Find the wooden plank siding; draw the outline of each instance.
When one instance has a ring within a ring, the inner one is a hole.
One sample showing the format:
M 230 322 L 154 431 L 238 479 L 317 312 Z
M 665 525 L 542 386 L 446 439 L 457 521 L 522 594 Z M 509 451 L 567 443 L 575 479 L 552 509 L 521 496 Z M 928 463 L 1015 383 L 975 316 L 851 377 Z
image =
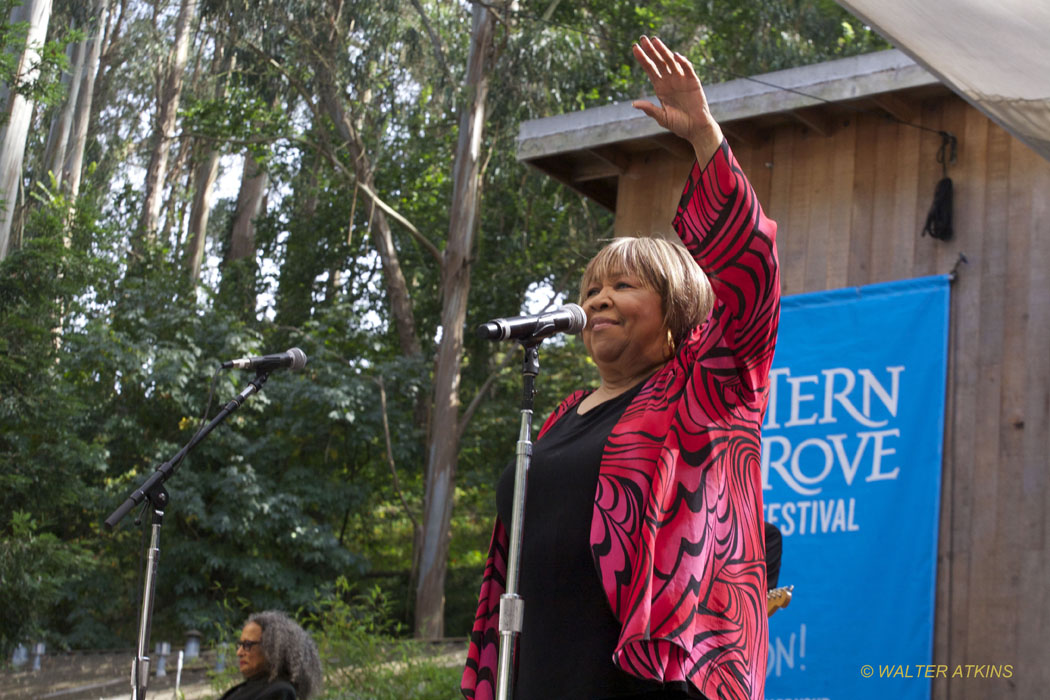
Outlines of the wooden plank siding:
M 948 384 L 938 561 L 934 662 L 941 664 L 1013 664 L 1013 679 L 939 679 L 932 682 L 934 699 L 1041 698 L 1050 683 L 1050 517 L 1050 185 L 1050 164 L 959 98 L 947 95 L 916 104 L 916 118 L 926 131 L 899 124 L 876 114 L 861 113 L 838 120 L 827 137 L 799 124 L 783 123 L 768 130 L 763 140 L 731 143 L 769 215 L 777 221 L 784 295 L 868 284 L 950 272 L 965 255 L 951 290 Z M 619 183 L 615 230 L 618 236 L 642 233 L 670 234 L 670 223 L 689 164 L 663 150 L 637 154 Z M 920 234 L 943 168 L 936 160 L 942 128 L 958 137 L 958 160 L 946 168 L 954 184 L 954 239 L 945 243 Z

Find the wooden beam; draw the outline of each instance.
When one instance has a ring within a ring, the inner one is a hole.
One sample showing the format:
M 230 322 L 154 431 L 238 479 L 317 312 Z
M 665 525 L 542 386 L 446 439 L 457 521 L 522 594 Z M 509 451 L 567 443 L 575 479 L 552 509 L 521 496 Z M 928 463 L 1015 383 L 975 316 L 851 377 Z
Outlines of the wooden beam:
M 731 144 L 737 142 L 752 148 L 756 148 L 765 142 L 767 137 L 767 131 L 756 127 L 749 123 L 744 121 L 738 121 L 719 125 Z
M 624 174 L 630 166 L 630 159 L 618 149 L 612 146 L 599 146 L 587 149 L 587 152 L 602 160 L 609 165 L 616 169 L 617 174 Z
M 613 146 L 600 146 L 579 151 L 581 156 L 593 156 L 585 159 L 573 168 L 572 177 L 574 181 L 580 182 L 609 177 L 617 177 L 624 174 L 630 166 L 630 159 Z
M 651 137 L 650 140 L 662 149 L 679 159 L 691 161 L 696 159 L 696 155 L 693 148 L 689 142 L 671 133 L 661 133 Z
M 820 106 L 791 110 L 790 113 L 795 119 L 821 136 L 828 137 L 834 132 L 836 124 L 832 118 L 830 118 L 825 108 Z
M 899 96 L 891 93 L 884 93 L 872 97 L 872 101 L 879 107 L 897 119 L 904 122 L 918 122 L 918 110 L 914 103 Z
M 608 184 L 607 180 L 599 179 L 579 181 L 556 166 L 561 164 L 557 158 L 544 158 L 525 161 L 531 166 L 580 194 L 591 199 L 611 212 L 615 213 L 617 195 L 617 188 Z
M 603 160 L 596 159 L 585 162 L 579 164 L 572 170 L 571 177 L 574 182 L 583 182 L 610 177 L 617 177 L 623 174 L 624 170 Z

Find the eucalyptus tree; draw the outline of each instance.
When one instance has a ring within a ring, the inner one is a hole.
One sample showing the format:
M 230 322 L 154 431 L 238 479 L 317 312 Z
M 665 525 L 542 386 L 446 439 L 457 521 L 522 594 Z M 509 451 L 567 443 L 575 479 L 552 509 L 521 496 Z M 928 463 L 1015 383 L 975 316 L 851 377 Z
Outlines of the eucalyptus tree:
M 448 236 L 442 256 L 441 317 L 442 338 L 435 363 L 433 396 L 434 416 L 428 440 L 425 492 L 419 559 L 419 579 L 416 598 L 415 630 L 418 637 L 444 637 L 444 594 L 460 433 L 460 367 L 463 356 L 464 328 L 471 282 L 471 262 L 480 213 L 484 126 L 486 119 L 496 15 L 487 7 L 476 3 L 472 9 L 470 48 L 459 107 L 460 113 L 458 140 L 456 148 Z
M 52 117 L 45 150 L 44 165 L 57 184 L 61 186 L 65 157 L 78 98 L 87 59 L 89 41 L 82 39 L 70 43 L 67 48 L 67 61 L 71 62 L 70 68 L 62 73 L 62 83 L 66 89 L 66 97 L 62 106 Z M 75 28 L 79 18 L 74 17 L 70 22 L 71 28 Z
M 182 93 L 184 74 L 189 55 L 192 23 L 197 12 L 198 0 L 180 0 L 174 26 L 174 37 L 159 87 L 152 128 L 150 156 L 145 175 L 144 194 L 139 235 L 134 239 L 139 243 L 152 240 L 156 233 L 161 206 L 163 201 L 162 192 L 167 173 L 169 153 L 175 136 L 174 132 L 179 104 Z
M 485 121 L 487 62 L 491 60 L 495 20 L 482 5 L 475 6 L 477 32 L 451 51 L 463 54 L 469 45 L 471 61 L 462 87 L 456 89 L 438 26 L 465 27 L 463 8 L 415 3 L 411 9 L 391 2 L 351 3 L 330 0 L 287 5 L 268 3 L 269 33 L 257 38 L 243 32 L 241 45 L 262 58 L 286 84 L 296 90 L 310 127 L 302 132 L 293 129 L 284 136 L 316 154 L 295 182 L 306 191 L 317 184 L 316 164 L 323 163 L 337 177 L 321 176 L 322 182 L 354 192 L 350 228 L 360 226 L 368 235 L 382 269 L 388 315 L 402 356 L 413 362 L 437 357 L 429 402 L 420 394 L 416 420 L 428 425 L 423 527 L 419 544 L 421 566 L 417 618 L 431 621 L 416 630 L 425 635 L 440 634 L 442 594 L 458 440 L 462 430 L 457 413 L 463 330 L 470 284 L 469 267 L 474 248 L 483 149 L 482 132 Z M 443 223 L 448 232 L 443 242 L 431 226 L 424 232 L 404 214 L 417 194 L 394 173 L 399 165 L 389 156 L 415 137 L 431 145 L 451 143 L 456 115 L 460 111 L 459 146 L 442 180 L 452 186 L 452 202 L 431 204 L 427 217 L 442 209 L 454 212 Z M 306 232 L 290 223 L 287 266 L 281 273 L 280 317 L 286 320 L 294 307 L 302 319 L 302 306 L 288 303 L 294 288 L 313 278 L 327 274 L 329 297 L 341 277 L 339 268 L 331 264 L 309 271 L 309 261 L 295 262 Z M 416 298 L 440 298 L 442 314 L 428 317 L 429 335 L 441 328 L 441 343 L 422 342 Z M 431 107 L 416 105 L 412 94 L 432 89 L 433 84 L 445 84 L 439 95 L 461 93 L 458 99 L 442 97 Z M 432 125 L 416 136 L 406 132 L 413 114 L 427 114 Z M 405 252 L 430 271 L 415 271 L 411 287 L 401 262 Z M 304 207 L 296 214 L 308 216 L 316 212 L 316 193 L 295 199 Z M 395 230 L 408 234 L 411 245 L 399 241 Z M 439 65 L 425 67 L 425 57 L 433 55 Z M 297 102 L 289 99 L 284 104 L 290 112 Z M 435 408 L 428 418 L 426 402 Z M 399 183 L 386 190 L 383 183 Z
M 213 139 L 205 137 L 198 145 L 193 156 L 192 199 L 184 258 L 184 264 L 191 282 L 198 281 L 205 251 L 209 217 L 214 203 L 214 189 L 219 170 L 222 146 Z M 234 48 L 235 27 L 228 27 L 218 24 L 220 30 L 224 29 L 230 34 L 227 38 L 215 32 L 212 72 L 214 82 L 213 99 L 217 102 L 223 102 L 228 95 L 231 74 L 236 64 L 236 54 Z
M 63 230 L 49 202 L 32 255 L 5 269 L 4 300 L 18 300 L 17 281 L 63 265 L 45 291 L 68 305 L 72 315 L 56 322 L 50 300 L 0 315 L 11 356 L 1 354 L 0 371 L 25 393 L 0 395 L 0 458 L 41 450 L 24 463 L 38 468 L 71 454 L 62 464 L 79 465 L 60 501 L 68 509 L 72 491 L 90 494 L 97 509 L 191 436 L 215 358 L 256 353 L 271 342 L 301 345 L 312 358 L 306 373 L 273 378 L 273 388 L 210 438 L 183 468 L 163 567 L 194 574 L 161 579 L 160 598 L 177 599 L 177 610 L 158 613 L 158 625 L 213 619 L 222 597 L 243 596 L 257 605 L 308 605 L 314 589 L 342 572 L 360 573 L 368 555 L 400 570 L 409 556 L 381 552 L 385 512 L 412 523 L 416 632 L 427 637 L 442 633 L 442 594 L 449 576 L 462 582 L 484 547 L 491 509 L 482 506 L 514 444 L 518 390 L 513 349 L 485 344 L 464 330 L 488 318 L 516 313 L 530 296 L 571 298 L 579 270 L 611 228 L 611 215 L 547 178 L 532 176 L 514 157 L 519 121 L 640 95 L 647 83 L 631 62 L 628 44 L 641 33 L 658 33 L 687 51 L 707 74 L 764 69 L 748 61 L 756 41 L 781 41 L 797 55 L 816 56 L 844 29 L 810 41 L 810 19 L 780 9 L 819 7 L 824 3 L 765 0 L 735 14 L 728 3 L 524 0 L 519 4 L 381 0 L 200 0 L 198 41 L 191 41 L 184 87 L 172 132 L 187 160 L 160 182 L 189 182 L 193 203 L 172 187 L 168 210 L 190 208 L 186 235 L 178 217 L 130 276 L 124 251 L 147 210 L 135 173 L 148 167 L 151 128 L 140 116 L 155 112 L 179 4 L 126 0 L 96 0 L 84 16 L 85 41 L 98 37 L 98 70 L 90 70 L 91 43 L 72 48 L 71 57 L 84 56 L 78 103 L 84 99 L 87 74 L 96 76 L 85 128 L 83 209 L 76 212 L 70 250 L 60 251 L 53 238 Z M 107 607 L 106 600 L 134 596 L 129 534 L 96 540 L 83 507 L 64 534 L 93 543 L 105 564 L 72 589 L 99 610 L 94 641 L 135 615 L 130 601 Z M 242 183 L 265 173 L 270 182 L 266 204 L 240 207 L 254 234 L 234 246 L 235 201 L 221 199 L 207 224 L 219 156 L 246 153 Z M 538 415 L 593 372 L 572 340 L 546 348 Z M 236 282 L 238 265 L 225 261 L 201 279 L 201 261 L 208 252 L 241 258 L 251 277 L 231 310 L 224 286 Z M 467 633 L 474 584 L 449 591 L 455 634 Z M 5 505 L 27 495 L 23 471 L 1 472 Z M 33 424 L 60 425 L 65 443 L 45 444 Z M 51 530 L 60 506 L 33 500 L 33 507 Z M 766 13 L 769 38 L 752 36 L 760 8 Z M 105 227 L 89 220 L 93 204 L 104 207 Z M 90 281 L 79 277 L 88 258 L 100 272 Z M 58 404 L 59 386 L 74 395 L 69 406 Z M 272 305 L 273 316 L 254 312 L 259 300 Z M 233 392 L 235 382 L 224 378 L 218 391 Z M 388 549 L 407 550 L 409 534 Z M 68 601 L 55 619 L 72 619 Z M 61 325 L 63 344 L 50 342 Z
M 49 187 L 53 184 L 67 197 L 70 204 L 74 206 L 80 190 L 86 148 L 94 103 L 95 87 L 104 36 L 110 9 L 110 0 L 91 0 L 87 5 L 73 5 L 70 29 L 78 32 L 78 38 L 69 44 L 67 54 L 72 58 L 70 67 L 63 77 L 67 90 L 64 102 L 53 114 L 42 160 L 43 172 L 38 174 L 38 181 Z
M 110 14 L 110 0 L 94 0 L 89 6 L 93 13 L 86 24 L 87 36 L 84 41 L 88 44 L 86 51 L 87 55 L 77 95 L 75 119 L 70 126 L 68 150 L 62 165 L 62 181 L 68 192 L 71 200 L 75 201 L 79 194 L 82 177 L 85 152 L 92 114 L 95 107 L 94 95 L 105 31 Z
M 6 26 L 25 26 L 25 38 L 10 48 L 17 57 L 13 69 L 0 89 L 0 102 L 4 110 L 0 117 L 0 224 L 0 261 L 7 255 L 16 211 L 22 187 L 23 160 L 27 138 L 33 114 L 33 88 L 40 74 L 40 52 L 47 35 L 52 5 L 51 0 L 27 0 L 10 8 L 9 22 Z

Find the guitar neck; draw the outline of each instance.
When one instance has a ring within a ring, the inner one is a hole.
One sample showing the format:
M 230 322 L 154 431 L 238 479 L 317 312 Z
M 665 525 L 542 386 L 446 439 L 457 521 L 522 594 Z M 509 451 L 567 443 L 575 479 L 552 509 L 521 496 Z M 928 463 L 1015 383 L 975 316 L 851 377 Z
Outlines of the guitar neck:
M 773 615 L 777 610 L 787 607 L 790 603 L 792 598 L 794 585 L 775 588 L 767 591 L 767 617 Z

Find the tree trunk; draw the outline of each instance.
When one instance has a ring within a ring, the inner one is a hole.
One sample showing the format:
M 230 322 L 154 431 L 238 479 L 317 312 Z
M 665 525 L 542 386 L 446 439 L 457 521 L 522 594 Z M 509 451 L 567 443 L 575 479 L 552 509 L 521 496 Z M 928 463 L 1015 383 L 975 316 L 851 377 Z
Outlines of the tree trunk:
M 423 352 L 416 332 L 414 316 L 408 286 L 401 268 L 388 219 L 381 209 L 370 202 L 374 209 L 372 220 L 371 235 L 382 264 L 387 293 L 402 352 L 406 356 L 418 356 Z M 317 65 L 316 72 L 321 79 L 319 88 L 323 107 L 328 114 L 345 146 L 357 179 L 371 190 L 375 191 L 372 165 L 358 133 L 344 107 L 335 87 L 327 77 L 328 71 L 324 65 Z
M 99 70 L 100 57 L 110 0 L 99 0 L 97 4 L 97 23 L 93 30 L 93 36 L 85 40 L 89 42 L 89 50 L 79 89 L 75 113 L 75 119 L 71 128 L 70 140 L 63 169 L 62 182 L 73 203 L 78 196 L 82 177 L 83 161 L 91 118 L 93 111 L 96 80 Z
M 156 232 L 159 216 L 170 148 L 173 139 L 176 119 L 190 43 L 190 26 L 197 9 L 197 0 L 181 0 L 179 12 L 176 23 L 174 44 L 163 85 L 158 98 L 158 107 L 153 129 L 152 148 L 145 180 L 145 197 L 140 221 L 139 242 L 152 240 Z
M 0 96 L 4 108 L 3 125 L 0 129 L 0 203 L 0 261 L 6 257 L 11 241 L 12 229 L 20 192 L 26 141 L 33 113 L 33 103 L 13 89 Z M 12 23 L 28 22 L 27 40 L 17 65 L 18 80 L 22 85 L 34 83 L 38 74 L 39 48 L 44 43 L 50 18 L 52 0 L 26 0 L 23 4 L 12 9 L 10 17 Z
M 174 250 L 178 250 L 181 243 L 188 203 L 185 195 L 192 183 L 192 174 L 184 171 L 193 145 L 185 139 L 181 139 L 178 143 L 174 160 L 168 170 L 165 184 L 160 190 L 167 193 L 167 198 L 162 207 L 163 215 L 163 223 L 159 231 L 159 239 L 172 245 Z
M 293 218 L 286 243 L 284 263 L 281 267 L 278 291 L 275 302 L 276 310 L 275 321 L 278 326 L 299 328 L 311 316 L 313 281 L 320 267 L 316 258 L 317 236 L 314 228 L 310 223 L 316 215 L 319 201 L 318 190 L 318 162 L 303 160 L 303 170 L 296 179 L 295 188 Z
M 419 579 L 416 592 L 415 633 L 418 638 L 444 637 L 444 592 L 458 448 L 459 387 L 465 317 L 470 284 L 470 256 L 477 228 L 480 197 L 480 155 L 488 89 L 487 69 L 491 58 L 495 23 L 493 14 L 480 2 L 473 5 L 473 25 L 464 92 L 467 104 L 461 115 L 454 169 L 454 181 L 449 233 L 442 269 L 442 336 L 437 355 L 434 384 L 433 424 L 429 435 Z
M 61 109 L 54 117 L 50 128 L 44 158 L 45 172 L 42 177 L 46 177 L 46 173 L 51 173 L 57 186 L 62 187 L 63 168 L 77 105 L 78 96 L 87 59 L 90 40 L 86 38 L 74 44 L 70 44 L 67 49 L 67 56 L 71 64 L 71 72 L 64 72 L 62 80 L 66 88 L 66 98 Z
M 214 203 L 214 185 L 217 178 L 220 156 L 217 150 L 210 148 L 207 153 L 196 166 L 194 173 L 194 194 L 188 228 L 188 240 L 186 248 L 185 263 L 190 280 L 196 282 L 199 278 L 205 249 L 207 228 L 211 209 Z
M 265 209 L 266 197 L 269 180 L 268 175 L 250 153 L 246 152 L 242 169 L 242 177 L 231 229 L 230 240 L 222 263 L 219 294 L 222 304 L 233 311 L 245 321 L 254 317 L 256 300 L 255 286 L 257 271 L 255 259 L 255 220 Z
M 241 183 L 233 222 L 230 245 L 226 257 L 227 263 L 255 256 L 255 227 L 254 220 L 263 212 L 269 181 L 269 177 L 250 153 L 245 153 Z
M 214 185 L 217 178 L 220 156 L 220 151 L 208 143 L 205 154 L 197 164 L 194 174 L 194 193 L 188 229 L 188 241 L 185 258 L 186 267 L 191 281 L 196 282 L 199 278 L 205 248 L 207 228 L 211 209 L 214 202 Z M 235 60 L 232 48 L 228 45 L 221 50 L 222 57 L 218 64 L 221 73 L 215 91 L 215 98 L 221 101 L 226 95 L 230 74 Z

